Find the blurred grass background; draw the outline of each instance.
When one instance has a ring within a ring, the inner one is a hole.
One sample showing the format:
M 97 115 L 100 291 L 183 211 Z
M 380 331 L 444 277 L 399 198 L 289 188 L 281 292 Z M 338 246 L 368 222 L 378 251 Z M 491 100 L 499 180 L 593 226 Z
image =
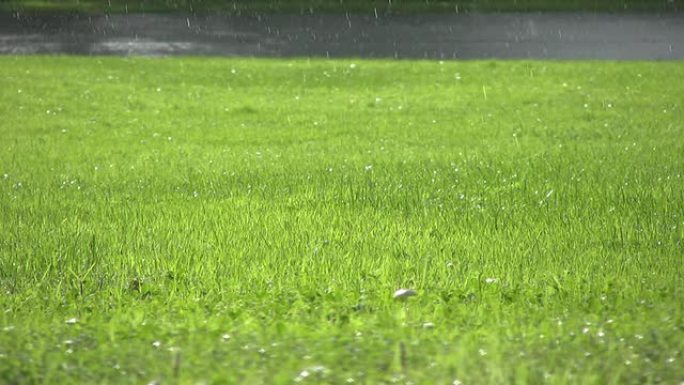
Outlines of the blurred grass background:
M 278 12 L 296 13 L 335 12 L 349 12 L 360 13 L 377 12 L 381 14 L 392 13 L 458 12 L 521 12 L 554 11 L 617 12 L 678 12 L 682 7 L 682 0 L 445 0 L 325 0 L 232 0 L 227 1 L 213 0 L 57 0 L 50 1 L 39 0 L 0 0 L 0 10 L 31 12 L 49 11 L 93 13 L 109 12 L 113 13 L 164 12 L 204 12 L 243 13 Z

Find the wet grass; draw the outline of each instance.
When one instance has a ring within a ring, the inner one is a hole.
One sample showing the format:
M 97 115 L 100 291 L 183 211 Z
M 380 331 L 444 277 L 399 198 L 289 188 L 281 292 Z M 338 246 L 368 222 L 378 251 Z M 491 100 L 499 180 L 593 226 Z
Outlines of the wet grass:
M 0 11 L 51 12 L 61 11 L 93 13 L 187 12 L 257 13 L 272 12 L 303 13 L 333 12 L 376 13 L 380 14 L 395 13 L 403 14 L 410 13 L 441 12 L 510 12 L 565 11 L 608 12 L 668 12 L 681 10 L 682 0 L 517 0 L 450 0 L 442 1 L 412 0 L 292 0 L 284 1 L 262 0 L 236 0 L 230 1 L 214 0 L 74 0 L 0 0 Z
M 328 384 L 360 383 L 487 384 L 677 384 L 684 379 L 684 247 L 684 109 L 684 63 L 536 62 L 424 62 L 26 57 L 0 57 L 0 105 L 0 383 L 105 383 Z M 419 294 L 402 303 L 391 298 L 396 288 L 413 288 Z

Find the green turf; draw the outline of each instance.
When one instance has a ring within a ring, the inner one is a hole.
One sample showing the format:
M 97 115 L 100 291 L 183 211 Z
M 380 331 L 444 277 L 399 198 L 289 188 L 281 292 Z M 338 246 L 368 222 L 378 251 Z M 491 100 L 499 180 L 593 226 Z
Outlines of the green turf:
M 678 384 L 684 380 L 684 178 L 684 63 L 538 62 L 470 62 L 78 58 L 56 57 L 0 57 L 0 384 L 136 383 L 189 384 L 394 384 Z M 414 288 L 419 294 L 402 304 L 391 298 L 396 288 Z
M 458 12 L 561 11 L 639 12 L 648 11 L 668 12 L 682 9 L 682 0 L 433 0 L 280 0 L 148 0 L 0 0 L 0 11 L 65 11 L 95 13 L 109 12 L 116 13 L 161 12 L 212 12 L 235 13 L 286 12 L 302 13 L 331 12 L 351 12 L 385 14 L 391 13 Z

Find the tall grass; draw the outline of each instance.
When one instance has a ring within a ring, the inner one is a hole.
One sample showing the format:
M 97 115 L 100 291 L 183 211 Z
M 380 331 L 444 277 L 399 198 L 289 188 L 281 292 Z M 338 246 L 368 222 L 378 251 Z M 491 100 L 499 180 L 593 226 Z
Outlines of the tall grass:
M 39 57 L 0 57 L 0 310 L 0 383 L 126 383 L 158 380 L 164 383 L 493 383 L 677 383 L 682 380 L 683 322 L 684 134 L 684 67 L 681 63 L 541 62 L 470 62 L 77 58 Z M 419 294 L 403 303 L 391 298 L 396 288 L 414 288 Z

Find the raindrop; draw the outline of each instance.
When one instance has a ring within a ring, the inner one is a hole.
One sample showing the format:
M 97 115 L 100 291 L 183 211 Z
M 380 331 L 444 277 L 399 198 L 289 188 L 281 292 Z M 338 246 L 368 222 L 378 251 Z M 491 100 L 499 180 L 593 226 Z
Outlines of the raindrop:
M 403 289 L 399 289 L 394 292 L 393 297 L 395 299 L 406 299 L 410 297 L 418 295 L 416 291 L 412 289 L 407 289 L 401 288 Z

